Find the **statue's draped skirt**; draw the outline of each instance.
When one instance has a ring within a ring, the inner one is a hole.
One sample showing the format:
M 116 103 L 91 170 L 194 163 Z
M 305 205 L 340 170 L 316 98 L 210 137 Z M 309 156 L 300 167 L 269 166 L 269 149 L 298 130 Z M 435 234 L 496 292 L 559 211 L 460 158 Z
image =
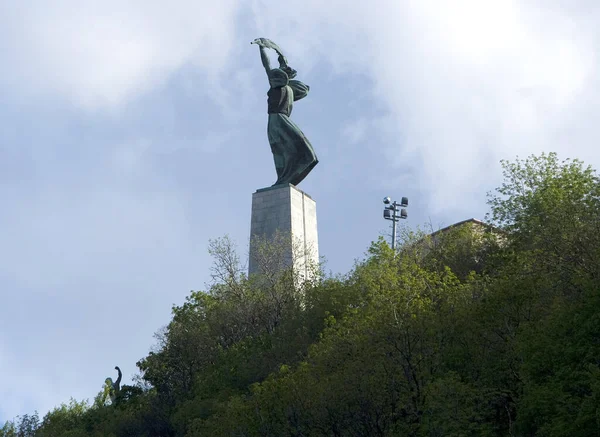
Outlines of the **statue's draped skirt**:
M 274 158 L 275 165 L 278 178 L 274 185 L 290 183 L 296 185 L 300 183 L 318 162 L 313 147 L 300 129 L 289 117 L 292 111 L 294 101 L 300 100 L 306 96 L 309 90 L 307 85 L 295 80 L 290 80 L 286 85 L 271 88 L 268 94 L 268 138 Z
M 275 165 L 278 178 L 274 185 L 285 184 L 290 183 L 294 185 L 299 184 L 310 171 L 318 162 L 315 152 L 311 144 L 300 129 L 287 115 L 280 113 L 269 114 L 267 132 L 269 141 L 274 158 Z

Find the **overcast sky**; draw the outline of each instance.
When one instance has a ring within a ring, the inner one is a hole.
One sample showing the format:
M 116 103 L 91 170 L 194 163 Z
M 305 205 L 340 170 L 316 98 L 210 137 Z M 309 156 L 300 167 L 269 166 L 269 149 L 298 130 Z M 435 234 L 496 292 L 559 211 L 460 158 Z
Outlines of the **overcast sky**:
M 0 361 L 0 422 L 38 409 L 41 415 L 70 398 L 93 399 L 117 364 L 124 370 L 124 383 L 131 383 L 137 363 L 154 343 L 153 333 L 170 321 L 171 304 L 181 304 L 190 290 L 206 289 L 211 261 L 207 251 L 208 240 L 228 234 L 238 243 L 241 253 L 247 251 L 252 193 L 275 182 L 276 176 L 266 134 L 266 77 L 253 38 L 266 37 L 277 42 L 310 90 L 309 96 L 295 105 L 293 118 L 312 142 L 320 163 L 299 186 L 317 201 L 320 250 L 332 272 L 345 273 L 390 223 L 382 220 L 382 197 L 410 197 L 408 225 L 414 227 L 430 221 L 435 228 L 472 217 L 483 218 L 487 210 L 485 193 L 501 183 L 500 160 L 553 151 L 599 167 L 600 45 L 600 2 L 480 0 L 401 1 L 295 0 L 280 1 L 188 0 L 2 0 L 0 4 Z

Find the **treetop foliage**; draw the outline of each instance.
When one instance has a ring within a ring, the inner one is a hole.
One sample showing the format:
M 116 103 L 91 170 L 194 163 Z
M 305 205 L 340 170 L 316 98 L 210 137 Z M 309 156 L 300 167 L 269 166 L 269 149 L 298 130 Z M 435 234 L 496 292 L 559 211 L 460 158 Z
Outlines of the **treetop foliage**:
M 213 281 L 205 291 L 192 291 L 183 304 L 173 307 L 171 323 L 157 333 L 155 349 L 137 363 L 140 373 L 137 386 L 123 386 L 115 405 L 106 406 L 99 395 L 93 405 L 72 400 L 39 419 L 37 413 L 8 422 L 0 430 L 0 437 L 61 436 L 408 436 L 421 437 L 504 436 L 600 436 L 600 182 L 594 170 L 577 160 L 560 161 L 553 153 L 502 163 L 504 183 L 488 196 L 490 233 L 471 225 L 451 229 L 432 237 L 423 232 L 406 232 L 396 253 L 382 238 L 372 243 L 365 257 L 345 276 L 329 277 L 320 272 L 310 282 L 300 283 L 293 270 L 279 263 L 277 247 L 263 246 L 263 274 L 248 278 L 233 244 L 227 237 L 210 242 L 210 251 L 214 258 Z

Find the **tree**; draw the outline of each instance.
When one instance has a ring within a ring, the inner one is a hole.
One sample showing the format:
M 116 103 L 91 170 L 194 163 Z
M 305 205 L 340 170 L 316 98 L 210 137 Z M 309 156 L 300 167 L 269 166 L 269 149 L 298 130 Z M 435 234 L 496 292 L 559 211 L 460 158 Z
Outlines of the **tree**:
M 516 428 L 526 435 L 552 436 L 557 435 L 593 435 L 599 433 L 597 390 L 598 345 L 596 340 L 600 335 L 600 302 L 596 291 L 600 288 L 600 181 L 594 170 L 577 160 L 559 162 L 555 153 L 509 163 L 503 162 L 505 182 L 489 199 L 492 221 L 509 232 L 509 243 L 501 258 L 504 264 L 498 268 L 496 283 L 504 283 L 503 289 L 498 289 L 493 298 L 502 301 L 503 313 L 510 317 L 510 322 L 504 324 L 511 332 L 513 368 L 520 385 Z
M 404 435 L 413 437 L 464 436 L 577 436 L 600 435 L 600 273 L 600 183 L 593 170 L 578 161 L 559 161 L 553 153 L 504 164 L 505 183 L 490 198 L 490 223 L 503 229 L 501 245 L 493 234 L 480 235 L 475 228 L 457 227 L 427 240 L 423 234 L 412 235 L 396 253 L 381 239 L 370 246 L 366 257 L 345 276 L 324 278 L 317 265 L 313 279 L 305 282 L 282 257 L 281 247 L 264 240 L 260 274 L 248 278 L 232 243 L 228 238 L 211 241 L 210 251 L 214 258 L 213 281 L 205 291 L 193 291 L 182 305 L 172 307 L 172 321 L 156 335 L 156 348 L 137 363 L 142 373 L 136 387 L 123 386 L 120 401 L 109 408 L 99 401 L 90 406 L 73 400 L 47 414 L 40 425 L 36 414 L 3 425 L 0 437 L 31 436 L 233 436 L 383 436 Z
M 7 421 L 0 430 L 0 437 L 36 437 L 41 424 L 40 423 L 38 413 L 34 412 L 34 414 L 19 416 L 13 421 Z
M 600 249 L 600 180 L 591 166 L 584 167 L 582 161 L 566 159 L 560 163 L 555 152 L 538 156 L 532 156 L 524 160 L 517 160 L 513 163 L 502 161 L 505 182 L 493 193 L 488 194 L 488 202 L 491 208 L 490 218 L 493 223 L 509 232 L 512 250 L 522 251 L 526 250 L 536 254 L 535 263 L 540 270 L 550 274 L 557 273 L 555 277 L 560 284 L 564 282 L 576 287 L 575 277 L 581 274 L 595 280 L 600 279 L 600 265 L 596 262 Z
M 41 427 L 43 431 L 43 437 L 54 437 L 76 435 L 75 430 L 81 426 L 83 422 L 83 418 L 88 410 L 89 407 L 86 401 L 79 402 L 72 398 L 68 404 L 63 403 L 45 415 L 42 421 Z

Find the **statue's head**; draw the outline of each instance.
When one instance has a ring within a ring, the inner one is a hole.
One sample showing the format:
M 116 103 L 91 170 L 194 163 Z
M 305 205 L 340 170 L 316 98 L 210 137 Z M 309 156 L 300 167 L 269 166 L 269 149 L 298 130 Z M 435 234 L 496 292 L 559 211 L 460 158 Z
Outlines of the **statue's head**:
M 287 86 L 289 78 L 287 74 L 283 70 L 276 68 L 278 69 L 272 69 L 269 73 L 269 81 L 271 88 L 275 88 Z
M 112 378 L 108 377 L 107 379 L 106 377 L 105 383 L 108 385 L 112 385 L 113 383 Z

